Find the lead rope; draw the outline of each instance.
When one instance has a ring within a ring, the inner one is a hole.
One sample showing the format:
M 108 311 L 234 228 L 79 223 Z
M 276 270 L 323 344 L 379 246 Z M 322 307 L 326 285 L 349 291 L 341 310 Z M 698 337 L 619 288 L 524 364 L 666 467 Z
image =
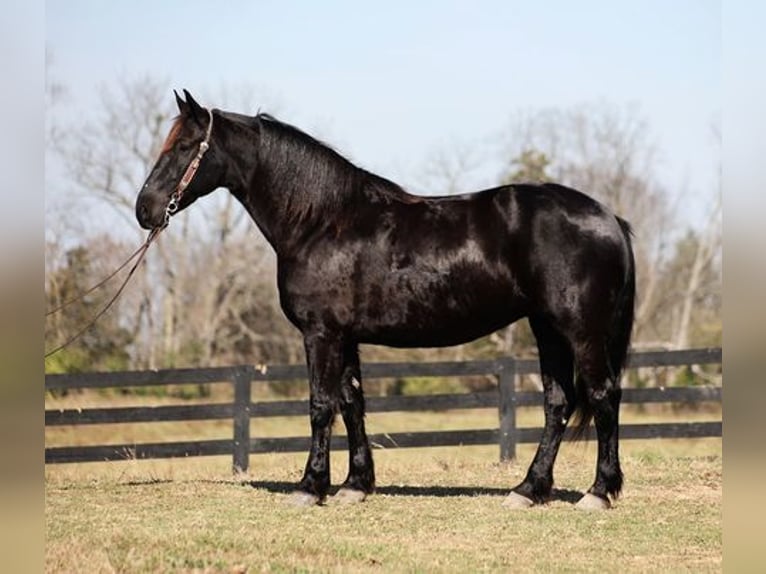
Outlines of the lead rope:
M 54 314 L 73 304 L 82 300 L 86 296 L 104 285 L 120 272 L 123 269 L 146 248 L 146 242 L 144 242 L 131 256 L 116 269 L 102 280 L 85 291 L 49 310 L 45 314 L 46 317 Z
M 129 280 L 143 260 L 150 245 L 156 238 L 169 224 L 170 218 L 178 211 L 180 199 L 194 177 L 205 154 L 208 150 L 213 124 L 213 115 L 212 110 L 208 109 L 209 121 L 204 140 L 200 143 L 198 151 L 184 173 L 176 189 L 171 196 L 165 209 L 163 225 L 151 230 L 146 240 L 128 259 L 106 278 L 73 299 L 69 300 L 46 312 L 46 317 L 53 314 L 82 299 L 87 295 L 105 284 L 137 257 L 135 262 L 117 291 L 100 311 L 84 326 L 62 344 L 44 354 L 45 359 L 71 344 L 79 338 L 99 320 L 111 307 L 124 290 Z
M 145 241 L 133 255 L 114 272 L 101 282 L 79 296 L 60 305 L 56 308 L 46 313 L 47 316 L 56 312 L 81 299 L 86 295 L 104 284 L 113 277 L 131 261 L 137 256 L 138 258 L 130 269 L 126 277 L 116 292 L 99 312 L 70 338 L 44 355 L 45 359 L 68 346 L 78 339 L 98 321 L 111 307 L 124 290 L 128 282 L 131 278 L 136 270 L 143 260 L 150 245 L 164 228 L 164 226 L 152 230 Z

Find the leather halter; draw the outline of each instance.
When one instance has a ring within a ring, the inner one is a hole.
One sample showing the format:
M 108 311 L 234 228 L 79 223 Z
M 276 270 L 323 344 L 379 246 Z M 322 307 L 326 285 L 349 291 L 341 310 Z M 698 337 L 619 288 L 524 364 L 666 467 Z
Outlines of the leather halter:
M 199 145 L 198 152 L 189 165 L 180 180 L 176 189 L 171 196 L 165 210 L 165 217 L 163 227 L 167 226 L 171 217 L 179 210 L 179 203 L 184 192 L 193 179 L 199 167 L 201 161 L 208 149 L 213 125 L 213 115 L 212 110 L 208 109 L 209 121 L 204 140 Z

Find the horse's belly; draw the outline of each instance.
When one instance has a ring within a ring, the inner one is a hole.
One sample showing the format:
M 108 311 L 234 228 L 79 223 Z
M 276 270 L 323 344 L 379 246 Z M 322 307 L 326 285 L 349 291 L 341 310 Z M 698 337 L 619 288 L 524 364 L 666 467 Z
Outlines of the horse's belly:
M 358 300 L 354 321 L 355 330 L 360 342 L 398 347 L 427 347 L 455 345 L 468 342 L 491 333 L 526 315 L 526 301 L 516 293 L 512 283 L 488 277 L 464 277 L 449 276 L 436 280 L 425 280 L 421 282 L 384 282 L 368 290 L 366 299 Z
M 501 321 L 498 316 L 490 321 L 479 322 L 467 319 L 453 322 L 449 321 L 435 321 L 429 325 L 381 325 L 373 329 L 363 329 L 358 334 L 358 339 L 361 343 L 403 348 L 422 347 L 440 347 L 456 345 L 470 342 L 508 325 L 524 315 L 504 317 Z

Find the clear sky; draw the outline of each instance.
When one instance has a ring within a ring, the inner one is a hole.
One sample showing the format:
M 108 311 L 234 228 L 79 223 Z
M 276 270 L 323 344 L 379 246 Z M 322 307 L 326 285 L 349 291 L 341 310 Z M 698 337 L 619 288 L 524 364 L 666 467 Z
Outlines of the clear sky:
M 46 45 L 53 58 L 52 73 L 68 89 L 67 121 L 88 118 L 101 86 L 115 86 L 121 77 L 139 78 L 145 75 L 168 79 L 172 87 L 189 89 L 204 105 L 220 106 L 209 99 L 224 86 L 252 85 L 263 96 L 262 109 L 321 137 L 357 163 L 418 191 L 416 175 L 431 152 L 455 142 L 468 144 L 497 136 L 515 112 L 551 106 L 565 108 L 584 103 L 605 102 L 618 106 L 636 105 L 648 121 L 662 160 L 661 183 L 670 190 L 685 186 L 693 194 L 709 196 L 719 158 L 710 130 L 721 113 L 721 3 L 712 0 L 530 1 L 404 1 L 370 2 L 336 1 L 153 1 L 49 0 L 46 5 Z M 483 175 L 488 183 L 499 174 L 489 171 Z

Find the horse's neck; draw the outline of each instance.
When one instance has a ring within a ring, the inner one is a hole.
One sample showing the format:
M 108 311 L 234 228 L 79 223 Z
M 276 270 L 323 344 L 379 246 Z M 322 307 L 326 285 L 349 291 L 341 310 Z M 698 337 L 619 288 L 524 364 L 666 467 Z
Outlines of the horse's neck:
M 260 141 L 257 150 L 249 150 L 249 157 L 235 157 L 236 171 L 242 174 L 238 178 L 239 184 L 231 190 L 243 204 L 260 230 L 279 255 L 293 251 L 304 235 L 325 223 L 327 217 L 338 214 L 343 207 L 344 197 L 349 191 L 357 170 L 348 164 L 332 164 L 335 159 L 321 149 L 312 154 L 284 142 Z

